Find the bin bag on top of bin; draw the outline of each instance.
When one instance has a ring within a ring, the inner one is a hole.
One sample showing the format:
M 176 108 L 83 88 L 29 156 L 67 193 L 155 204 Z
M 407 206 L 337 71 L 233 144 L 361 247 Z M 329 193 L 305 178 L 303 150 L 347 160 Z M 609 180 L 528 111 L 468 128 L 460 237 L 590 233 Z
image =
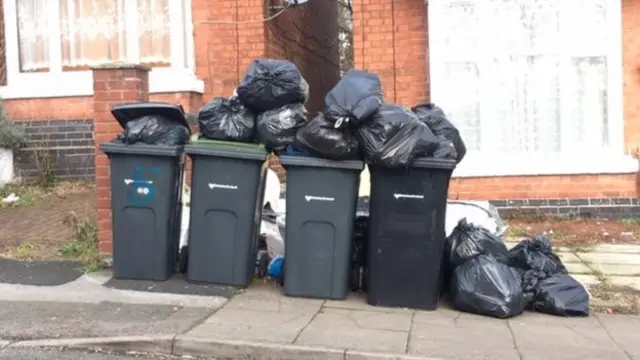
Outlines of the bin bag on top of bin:
M 190 129 L 187 124 L 183 109 L 180 105 L 147 102 L 143 103 L 125 104 L 114 106 L 111 112 L 120 125 L 123 127 L 124 131 L 116 137 L 115 141 L 127 144 L 132 144 L 139 143 L 151 145 L 182 145 L 188 143 L 190 136 Z
M 333 160 L 353 160 L 359 158 L 359 145 L 355 136 L 350 129 L 343 129 L 335 128 L 334 124 L 327 120 L 322 113 L 319 113 L 299 130 L 296 136 L 295 146 L 300 149 L 309 153 L 312 155 Z
M 439 140 L 425 124 L 419 121 L 415 114 L 402 106 L 388 103 L 383 103 L 373 115 L 370 120 L 362 123 L 354 131 L 366 160 L 372 164 L 390 168 L 399 167 L 409 167 L 414 159 L 432 155 L 438 146 Z
M 306 111 L 303 104 L 299 103 L 285 105 L 281 107 L 265 111 L 259 114 L 257 120 L 257 134 L 258 142 L 262 143 L 269 149 L 279 151 L 284 150 L 287 146 L 294 143 L 297 132 L 306 122 Z
M 254 112 L 247 108 L 236 98 L 229 99 L 220 97 L 217 97 L 203 105 L 198 114 L 198 122 L 201 134 L 207 138 L 215 140 L 228 141 L 249 142 L 254 141 L 256 116 Z
M 295 64 L 290 61 L 262 58 L 253 61 L 247 73 L 236 91 L 238 97 L 243 104 L 254 110 L 259 112 L 279 108 L 285 105 L 295 103 L 305 103 L 309 95 L 309 85 L 299 71 Z
M 383 100 L 381 81 L 377 75 L 366 71 L 356 70 L 349 70 L 333 89 L 326 95 L 324 111 L 326 118 L 338 127 L 342 127 L 348 124 L 352 124 L 357 127 L 361 122 L 368 120 L 382 104 Z
M 447 118 L 442 109 L 431 103 L 415 105 L 411 110 L 416 114 L 420 121 L 424 122 L 440 140 L 438 148 L 433 156 L 437 158 L 454 159 L 459 163 L 466 154 L 466 147 L 458 130 Z

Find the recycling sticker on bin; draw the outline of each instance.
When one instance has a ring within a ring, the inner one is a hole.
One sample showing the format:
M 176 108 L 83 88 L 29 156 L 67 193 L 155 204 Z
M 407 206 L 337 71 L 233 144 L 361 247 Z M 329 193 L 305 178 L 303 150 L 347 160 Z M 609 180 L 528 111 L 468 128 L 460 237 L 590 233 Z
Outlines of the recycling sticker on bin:
M 156 185 L 153 180 L 149 179 L 145 174 L 149 174 L 156 175 L 161 173 L 162 169 L 158 167 L 152 167 L 148 172 L 144 166 L 136 166 L 133 171 L 132 177 L 123 179 L 126 187 L 126 196 L 129 203 L 136 206 L 142 206 L 147 205 L 155 199 L 156 193 Z
M 326 201 L 331 202 L 335 201 L 335 198 L 331 197 L 327 197 L 315 196 L 307 195 L 306 194 L 305 199 L 307 202 L 314 201 Z
M 424 199 L 424 195 L 414 194 L 408 194 L 394 193 L 394 198 L 397 199 L 403 199 L 401 198 L 410 199 L 420 199 L 420 200 Z
M 208 185 L 210 189 L 211 190 L 218 189 L 237 190 L 239 186 L 235 185 L 220 184 L 214 183 L 209 183 Z

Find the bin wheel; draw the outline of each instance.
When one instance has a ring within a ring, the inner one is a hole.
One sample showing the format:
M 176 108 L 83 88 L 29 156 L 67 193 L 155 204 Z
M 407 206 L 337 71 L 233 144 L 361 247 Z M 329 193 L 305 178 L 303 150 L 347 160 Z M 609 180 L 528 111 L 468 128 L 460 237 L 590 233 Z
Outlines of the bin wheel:
M 187 273 L 188 253 L 188 246 L 183 246 L 180 250 L 179 254 L 178 261 L 179 272 L 185 274 Z

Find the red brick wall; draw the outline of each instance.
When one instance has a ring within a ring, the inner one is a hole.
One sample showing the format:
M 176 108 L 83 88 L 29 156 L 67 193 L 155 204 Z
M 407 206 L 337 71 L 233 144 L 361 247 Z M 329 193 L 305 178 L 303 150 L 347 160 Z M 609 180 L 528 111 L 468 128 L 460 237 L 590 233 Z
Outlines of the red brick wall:
M 412 105 L 429 98 L 427 10 L 423 1 L 409 0 L 354 0 L 354 54 L 356 67 L 379 73 L 388 100 L 406 105 Z M 530 176 L 482 178 L 456 178 L 451 182 L 450 197 L 457 199 L 492 199 L 596 198 L 637 197 L 635 174 L 615 175 Z M 632 0 L 623 0 L 624 86 L 625 141 L 628 149 L 636 149 L 640 144 L 640 46 L 635 46 L 640 43 L 640 2 Z
M 118 123 L 114 122 L 110 111 L 113 106 L 122 103 L 142 101 L 149 101 L 148 84 L 148 69 L 139 67 L 119 68 L 115 66 L 111 68 L 101 68 L 93 71 L 94 86 L 93 111 L 96 147 L 95 152 L 95 173 L 96 195 L 99 249 L 101 253 L 112 253 L 112 228 L 111 205 L 110 175 L 109 160 L 98 148 L 100 144 L 111 141 L 121 130 Z
M 326 93 L 333 88 L 340 78 L 340 51 L 338 39 L 339 26 L 338 19 L 338 6 L 337 1 L 319 1 L 315 0 L 290 10 L 268 23 L 266 27 L 267 48 L 266 52 L 269 57 L 274 58 L 287 59 L 295 62 L 304 77 L 309 83 L 311 90 L 306 106 L 311 116 L 322 109 Z M 284 180 L 285 172 L 279 164 L 277 157 L 272 156 L 270 160 L 271 168 L 277 172 L 281 180 Z

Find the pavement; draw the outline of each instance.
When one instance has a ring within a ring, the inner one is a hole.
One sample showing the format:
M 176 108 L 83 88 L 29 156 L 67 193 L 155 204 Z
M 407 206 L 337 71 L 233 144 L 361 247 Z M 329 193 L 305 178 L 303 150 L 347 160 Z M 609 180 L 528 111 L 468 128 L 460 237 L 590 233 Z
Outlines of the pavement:
M 526 359 L 583 360 L 587 359 L 640 360 L 640 316 L 597 315 L 584 318 L 562 318 L 529 312 L 510 320 L 501 320 L 458 312 L 444 305 L 434 312 L 368 306 L 362 294 L 354 294 L 344 302 L 284 297 L 278 284 L 258 282 L 230 299 L 212 296 L 155 293 L 107 288 L 101 285 L 110 281 L 107 272 L 97 275 L 85 276 L 65 285 L 48 287 L 8 284 L 0 284 L 0 336 L 1 360 L 3 355 L 46 348 L 78 350 L 98 349 L 116 352 L 136 351 L 141 353 L 226 359 L 412 359 L 473 360 L 477 359 L 518 360 Z
M 70 351 L 54 349 L 20 349 L 8 348 L 0 351 L 0 360 L 165 360 L 178 359 L 180 358 L 160 355 L 142 354 L 124 354 L 102 353 L 78 351 Z

